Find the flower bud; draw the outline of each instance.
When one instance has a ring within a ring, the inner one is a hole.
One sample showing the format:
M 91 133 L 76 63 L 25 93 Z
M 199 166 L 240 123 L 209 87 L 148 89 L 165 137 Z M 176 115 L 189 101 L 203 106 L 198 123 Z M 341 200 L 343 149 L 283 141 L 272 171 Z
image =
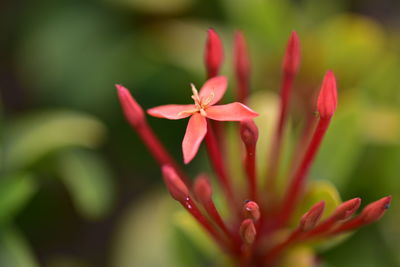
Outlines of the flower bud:
M 243 209 L 243 213 L 246 218 L 251 219 L 254 221 L 255 221 L 259 220 L 260 216 L 261 216 L 259 207 L 257 203 L 253 201 L 247 201 L 244 206 Z
M 240 228 L 240 235 L 244 243 L 245 242 L 247 244 L 251 244 L 254 242 L 256 235 L 256 229 L 253 220 L 249 219 L 246 219 L 241 223 Z
M 139 126 L 145 120 L 144 113 L 141 107 L 140 106 L 131 95 L 129 91 L 124 87 L 121 85 L 117 84 L 114 86 L 116 86 L 118 93 L 119 100 L 121 104 L 124 114 L 126 118 L 131 125 L 135 127 Z
M 390 207 L 391 200 L 392 198 L 391 196 L 387 196 L 380 199 L 372 203 L 371 203 L 364 208 L 360 216 L 363 219 L 364 223 L 371 223 L 380 219 L 388 208 Z
M 223 48 L 222 43 L 218 35 L 214 30 L 215 29 L 209 29 L 208 32 L 208 37 L 206 42 L 205 59 L 205 63 L 207 70 L 209 79 L 210 78 L 218 75 L 219 70 L 222 64 L 223 58 Z
M 255 146 L 257 142 L 259 134 L 258 133 L 258 128 L 254 122 L 253 120 L 245 120 L 240 122 L 240 132 L 241 138 L 246 147 L 250 146 Z
M 236 74 L 237 76 L 242 78 L 243 79 L 248 79 L 250 70 L 250 64 L 246 41 L 244 36 L 242 32 L 238 31 L 235 33 L 234 50 L 234 62 Z
M 196 198 L 199 202 L 203 204 L 208 203 L 213 200 L 212 199 L 212 188 L 207 176 L 204 174 L 197 176 L 193 188 L 194 194 Z
M 302 216 L 300 224 L 300 229 L 303 231 L 308 231 L 312 230 L 316 226 L 320 219 L 323 213 L 325 205 L 325 201 L 321 201 L 316 204 L 307 212 Z
M 171 166 L 167 165 L 162 166 L 162 170 L 164 181 L 172 197 L 176 200 L 182 202 L 186 200 L 189 196 L 189 191 L 187 187 L 182 180 Z
M 291 34 L 290 38 L 289 38 L 283 63 L 283 68 L 284 72 L 291 74 L 293 74 L 297 73 L 299 68 L 300 62 L 300 53 L 301 55 L 300 46 L 300 41 L 298 36 L 296 32 L 294 30 Z
M 359 198 L 355 198 L 344 202 L 337 207 L 332 216 L 335 220 L 341 220 L 339 221 L 345 220 L 352 216 L 357 210 L 360 206 L 361 202 L 361 199 Z
M 337 91 L 336 80 L 334 75 L 332 71 L 328 71 L 325 76 L 321 87 L 317 102 L 317 107 L 319 114 L 321 118 L 328 118 L 332 117 L 336 109 L 337 103 Z

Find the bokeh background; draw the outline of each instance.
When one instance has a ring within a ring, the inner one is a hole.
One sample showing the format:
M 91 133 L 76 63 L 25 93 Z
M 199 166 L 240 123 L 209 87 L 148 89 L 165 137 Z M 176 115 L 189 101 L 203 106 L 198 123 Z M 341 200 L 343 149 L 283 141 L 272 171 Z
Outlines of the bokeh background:
M 359 231 L 339 246 L 319 253 L 327 266 L 385 267 L 400 266 L 400 211 L 398 203 L 400 192 L 400 7 L 399 1 L 297 0 L 39 0 L 33 1 L 12 0 L 0 2 L 1 173 L 0 182 L 0 267 L 181 266 L 211 266 L 207 260 L 213 252 L 191 242 L 186 235 L 172 226 L 177 217 L 170 214 L 177 206 L 168 196 L 162 184 L 159 168 L 124 119 L 116 95 L 114 84 L 121 83 L 128 87 L 144 108 L 167 103 L 185 103 L 188 99 L 190 82 L 200 85 L 204 81 L 203 50 L 207 29 L 212 26 L 222 37 L 225 47 L 225 62 L 222 72 L 232 78 L 232 42 L 235 29 L 241 29 L 247 37 L 252 58 L 252 92 L 278 93 L 280 78 L 280 64 L 287 38 L 293 29 L 297 30 L 302 41 L 303 63 L 296 84 L 297 99 L 303 99 L 318 86 L 325 71 L 333 68 L 339 81 L 339 108 L 311 175 L 312 179 L 326 179 L 336 185 L 344 200 L 360 195 L 366 203 L 389 194 L 394 196 L 393 207 L 380 222 Z M 149 119 L 157 134 L 176 158 L 181 159 L 180 144 L 186 122 Z M 200 156 L 187 168 L 191 173 L 208 167 L 202 150 Z M 293 113 L 301 117 L 302 101 L 294 102 Z M 232 99 L 235 93 L 233 85 L 227 97 Z

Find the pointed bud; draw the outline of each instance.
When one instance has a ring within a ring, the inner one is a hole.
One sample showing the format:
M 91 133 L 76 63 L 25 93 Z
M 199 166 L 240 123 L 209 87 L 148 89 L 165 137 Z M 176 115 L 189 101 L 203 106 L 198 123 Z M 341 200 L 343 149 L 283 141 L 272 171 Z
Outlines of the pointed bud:
M 240 228 L 240 235 L 242 240 L 247 244 L 251 244 L 254 242 L 256 235 L 256 229 L 253 220 L 249 219 L 246 219 L 241 223 Z
M 283 68 L 284 72 L 291 74 L 296 74 L 298 71 L 300 63 L 300 53 L 301 55 L 299 37 L 295 31 L 294 30 L 291 34 L 290 38 L 289 38 L 283 63 Z
M 238 31 L 235 33 L 234 46 L 234 61 L 235 71 L 238 78 L 244 82 L 248 82 L 250 71 L 250 62 L 245 38 L 242 32 Z
M 357 211 L 360 206 L 361 202 L 361 199 L 359 198 L 354 198 L 343 203 L 338 206 L 331 217 L 335 219 L 340 221 L 345 220 L 349 218 Z
M 325 203 L 326 202 L 322 201 L 316 204 L 307 212 L 302 216 L 300 224 L 300 229 L 305 232 L 308 231 L 312 230 L 318 223 L 323 213 L 325 207 Z
M 200 203 L 204 204 L 208 203 L 213 200 L 212 199 L 212 188 L 208 178 L 206 174 L 200 174 L 196 179 L 193 188 L 194 194 L 196 198 Z
M 245 120 L 240 123 L 240 132 L 241 138 L 246 147 L 253 146 L 255 146 L 257 142 L 259 134 L 258 132 L 258 128 L 254 122 L 253 120 Z
M 364 223 L 371 223 L 378 220 L 383 216 L 385 212 L 390 206 L 391 201 L 392 197 L 391 196 L 387 196 L 380 199 L 366 206 L 363 210 L 360 216 L 363 219 Z
M 205 64 L 207 69 L 208 75 L 209 78 L 217 76 L 223 60 L 223 48 L 222 43 L 218 35 L 214 30 L 215 29 L 209 29 L 208 32 L 208 37 L 206 42 L 205 59 Z
M 119 100 L 121 104 L 124 114 L 129 123 L 135 127 L 139 126 L 140 124 L 144 122 L 145 119 L 143 110 L 140 106 L 131 95 L 129 91 L 124 87 L 121 85 L 117 84 L 114 86 L 116 86 L 118 93 Z
M 257 203 L 253 201 L 247 201 L 244 206 L 243 209 L 243 213 L 245 218 L 251 219 L 254 221 L 258 221 L 260 217 L 261 216 L 259 207 Z
M 332 117 L 336 109 L 337 103 L 337 91 L 336 80 L 334 75 L 332 71 L 328 71 L 325 76 L 321 87 L 317 102 L 317 107 L 319 114 L 321 118 L 328 118 Z
M 189 195 L 189 191 L 187 187 L 182 180 L 171 166 L 167 165 L 162 166 L 162 170 L 164 181 L 172 197 L 176 200 L 181 202 L 186 201 Z

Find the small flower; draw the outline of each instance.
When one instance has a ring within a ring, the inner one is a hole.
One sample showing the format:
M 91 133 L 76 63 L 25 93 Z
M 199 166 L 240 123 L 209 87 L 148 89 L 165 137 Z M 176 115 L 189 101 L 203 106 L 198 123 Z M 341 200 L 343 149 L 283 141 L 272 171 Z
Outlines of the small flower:
M 183 141 L 182 146 L 184 161 L 185 164 L 189 163 L 196 155 L 200 145 L 207 132 L 207 122 L 206 118 L 219 121 L 242 121 L 256 117 L 258 114 L 246 106 L 238 102 L 236 102 L 224 105 L 215 105 L 223 96 L 227 88 L 227 79 L 223 76 L 218 76 L 208 80 L 203 86 L 199 93 L 193 84 L 191 84 L 193 96 L 191 96 L 194 101 L 194 104 L 188 105 L 167 105 L 155 107 L 148 110 L 148 114 L 160 118 L 164 118 L 173 120 L 185 118 L 191 116 L 186 131 Z

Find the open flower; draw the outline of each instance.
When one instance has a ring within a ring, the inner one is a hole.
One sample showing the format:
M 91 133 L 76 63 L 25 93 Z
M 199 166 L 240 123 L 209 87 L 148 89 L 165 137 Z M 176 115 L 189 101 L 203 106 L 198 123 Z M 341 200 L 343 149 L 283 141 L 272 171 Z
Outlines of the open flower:
M 165 105 L 152 108 L 148 110 L 149 114 L 155 117 L 173 120 L 182 119 L 191 116 L 190 118 L 182 144 L 183 155 L 185 164 L 189 163 L 195 156 L 203 139 L 207 132 L 207 122 L 206 118 L 219 121 L 242 121 L 256 117 L 258 114 L 246 106 L 238 102 L 236 102 L 224 105 L 214 105 L 221 100 L 227 88 L 227 79 L 223 76 L 218 76 L 208 80 L 203 86 L 199 93 L 193 84 L 191 84 L 194 104 L 184 105 Z

